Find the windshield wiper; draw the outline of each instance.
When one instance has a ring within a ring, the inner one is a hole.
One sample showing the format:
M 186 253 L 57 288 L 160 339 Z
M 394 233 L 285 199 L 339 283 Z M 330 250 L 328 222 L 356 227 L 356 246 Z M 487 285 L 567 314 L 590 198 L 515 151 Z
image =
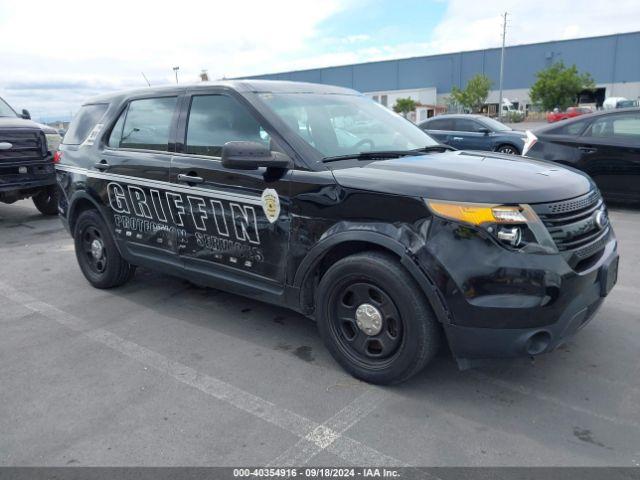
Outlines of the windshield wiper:
M 448 151 L 456 151 L 457 149 L 448 145 L 442 144 L 438 144 L 434 145 L 431 145 L 412 150 L 411 152 L 414 153 L 422 153 L 422 152 L 426 153 L 436 151 L 441 151 L 439 152 Z
M 455 151 L 456 149 L 448 145 L 440 144 L 436 144 L 410 150 L 386 151 L 370 151 L 344 155 L 327 157 L 323 158 L 321 162 L 326 163 L 343 160 L 349 160 L 353 159 L 358 160 L 366 160 L 385 159 L 396 158 L 435 151 L 443 152 L 444 151 Z
M 343 160 L 348 160 L 352 159 L 359 160 L 382 159 L 396 158 L 409 155 L 413 155 L 416 151 L 369 151 L 365 152 L 362 152 L 351 154 L 327 157 L 323 158 L 321 162 L 326 163 Z

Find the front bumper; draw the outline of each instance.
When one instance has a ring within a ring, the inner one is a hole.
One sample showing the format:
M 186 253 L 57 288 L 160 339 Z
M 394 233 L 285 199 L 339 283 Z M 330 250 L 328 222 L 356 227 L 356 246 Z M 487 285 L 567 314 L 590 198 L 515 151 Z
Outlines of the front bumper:
M 430 275 L 436 285 L 449 312 L 449 320 L 442 323 L 451 349 L 456 359 L 479 359 L 535 355 L 553 350 L 588 323 L 595 315 L 615 280 L 617 268 L 617 242 L 611 229 L 602 251 L 588 268 L 579 272 L 572 269 L 561 254 L 525 254 L 508 251 L 478 233 L 455 234 L 458 227 L 448 222 L 438 220 L 428 245 L 418 256 L 419 263 Z
M 35 189 L 52 185 L 55 185 L 56 181 L 55 171 L 52 162 L 48 161 L 8 162 L 4 162 L 0 164 L 0 193 L 6 194 L 11 192 L 22 193 L 27 193 Z M 24 169 L 24 173 L 20 173 L 20 169 Z
M 55 176 L 31 180 L 27 180 L 9 183 L 0 183 L 0 192 L 12 192 L 16 191 L 23 192 L 48 186 L 55 185 L 56 183 Z

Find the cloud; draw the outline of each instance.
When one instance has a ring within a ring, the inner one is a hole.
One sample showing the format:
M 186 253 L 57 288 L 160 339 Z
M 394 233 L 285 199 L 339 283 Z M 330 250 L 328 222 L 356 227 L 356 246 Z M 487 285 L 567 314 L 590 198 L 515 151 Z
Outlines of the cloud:
M 433 53 L 439 53 L 497 47 L 501 45 L 502 21 L 501 14 L 508 11 L 507 30 L 507 45 L 513 45 L 527 43 L 611 34 L 638 30 L 638 19 L 640 15 L 640 3 L 636 0 L 617 0 L 613 3 L 609 1 L 595 0 L 584 0 L 577 2 L 562 0 L 494 0 L 488 4 L 474 0 L 451 0 L 448 4 L 444 17 L 435 29 L 429 42 L 429 50 Z
M 86 97 L 93 93 L 147 85 L 141 72 L 155 85 L 174 81 L 172 67 L 178 64 L 180 78 L 184 81 L 197 81 L 200 69 L 207 69 L 211 79 L 260 72 L 275 64 L 285 69 L 288 65 L 284 59 L 305 56 L 308 44 L 319 35 L 317 28 L 320 23 L 348 6 L 351 0 L 270 0 L 240 0 L 225 2 L 183 0 L 178 3 L 152 1 L 110 0 L 103 4 L 89 4 L 83 0 L 28 2 L 21 0 L 3 0 L 0 4 L 0 53 L 3 74 L 0 78 L 0 93 L 18 108 L 28 108 L 41 117 L 61 115 L 79 107 L 78 97 Z M 60 113 L 58 105 L 66 103 L 67 107 Z
M 175 82 L 172 66 L 179 65 L 180 81 L 197 82 L 200 69 L 207 69 L 211 78 L 233 77 L 388 59 L 496 47 L 501 43 L 501 12 L 509 11 L 507 39 L 509 45 L 637 30 L 640 7 L 638 0 L 617 0 L 614 4 L 597 0 L 584 0 L 578 3 L 560 0 L 497 0 L 488 3 L 475 0 L 449 0 L 440 20 L 433 29 L 406 33 L 406 26 L 399 22 L 370 31 L 366 29 L 367 11 L 405 8 L 407 16 L 415 13 L 401 1 L 357 0 L 255 0 L 213 1 L 181 0 L 179 4 L 144 0 L 111 0 L 102 4 L 92 4 L 82 0 L 27 2 L 23 0 L 0 0 L 0 56 L 2 63 L 0 94 L 18 109 L 27 108 L 39 118 L 67 117 L 86 99 L 98 93 L 147 86 L 142 73 L 155 85 Z M 331 20 L 343 12 L 353 21 L 353 32 L 331 29 Z

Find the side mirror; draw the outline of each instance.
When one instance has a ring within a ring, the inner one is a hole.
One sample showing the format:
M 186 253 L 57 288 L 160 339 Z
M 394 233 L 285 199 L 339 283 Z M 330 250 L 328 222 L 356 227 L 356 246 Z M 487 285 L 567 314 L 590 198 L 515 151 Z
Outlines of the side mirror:
M 22 109 L 21 115 L 20 115 L 23 119 L 30 120 L 31 118 L 31 116 L 28 110 L 26 109 Z
M 292 163 L 290 158 L 283 153 L 270 151 L 267 147 L 260 143 L 248 141 L 231 141 L 223 145 L 221 158 L 223 167 L 231 169 L 250 170 L 254 170 L 260 167 L 275 168 L 290 168 Z
M 478 128 L 478 132 L 485 134 L 483 135 L 487 135 L 492 132 L 491 131 L 489 128 L 483 127 L 479 129 Z

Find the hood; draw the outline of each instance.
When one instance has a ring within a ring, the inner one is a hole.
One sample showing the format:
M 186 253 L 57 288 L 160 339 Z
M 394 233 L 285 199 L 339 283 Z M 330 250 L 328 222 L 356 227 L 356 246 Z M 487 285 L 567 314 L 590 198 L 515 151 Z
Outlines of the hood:
M 42 130 L 42 126 L 39 124 L 31 120 L 28 120 L 17 117 L 0 117 L 0 128 L 25 128 L 38 129 Z
M 507 135 L 520 138 L 526 138 L 526 132 L 522 131 L 514 130 L 507 130 L 503 131 L 500 131 L 496 133 L 502 135 Z
M 338 183 L 344 187 L 393 194 L 454 201 L 493 203 L 541 203 L 562 200 L 585 194 L 595 187 L 589 177 L 579 171 L 550 162 L 511 155 L 503 155 L 495 153 L 455 151 L 414 156 L 355 165 L 347 168 L 334 168 L 333 173 Z

